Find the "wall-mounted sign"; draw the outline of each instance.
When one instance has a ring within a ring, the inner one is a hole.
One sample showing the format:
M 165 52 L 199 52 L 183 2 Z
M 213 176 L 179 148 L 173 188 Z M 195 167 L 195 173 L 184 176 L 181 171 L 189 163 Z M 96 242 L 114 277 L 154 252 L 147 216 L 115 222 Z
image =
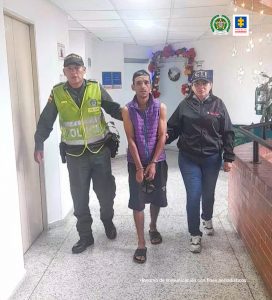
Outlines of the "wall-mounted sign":
M 122 87 L 121 76 L 121 72 L 102 72 L 102 83 L 103 87 L 113 89 L 121 89 Z
M 65 55 L 65 45 L 61 43 L 57 43 L 58 59 L 60 59 L 60 60 L 64 59 Z
M 88 62 L 88 66 L 90 69 L 91 65 L 91 58 L 88 58 L 87 60 Z

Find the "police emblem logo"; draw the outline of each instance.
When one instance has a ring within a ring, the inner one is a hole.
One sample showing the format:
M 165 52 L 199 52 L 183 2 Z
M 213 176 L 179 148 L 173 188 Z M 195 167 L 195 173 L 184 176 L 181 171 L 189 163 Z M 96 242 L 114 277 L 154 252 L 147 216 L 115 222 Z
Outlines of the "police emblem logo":
M 249 15 L 233 15 L 233 36 L 248 36 L 249 34 Z
M 213 33 L 219 35 L 225 35 L 229 33 L 231 23 L 228 17 L 224 15 L 215 15 L 210 22 L 210 26 L 212 30 Z
M 97 100 L 95 99 L 89 99 L 89 103 L 91 107 L 96 107 L 97 105 Z

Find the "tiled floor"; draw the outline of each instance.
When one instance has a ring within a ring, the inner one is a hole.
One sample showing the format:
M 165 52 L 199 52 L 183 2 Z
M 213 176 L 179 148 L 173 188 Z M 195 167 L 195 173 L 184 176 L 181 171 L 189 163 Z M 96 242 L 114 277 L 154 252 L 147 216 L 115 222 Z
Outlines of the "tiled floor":
M 125 157 L 113 160 L 113 171 L 116 178 L 117 188 L 117 194 L 115 202 L 115 221 L 118 231 L 118 238 L 114 241 L 108 240 L 105 235 L 102 224 L 99 219 L 99 208 L 97 200 L 92 191 L 90 204 L 94 219 L 93 229 L 95 244 L 79 255 L 71 254 L 71 248 L 78 238 L 75 226 L 75 219 L 72 215 L 57 224 L 52 225 L 48 231 L 44 232 L 25 255 L 25 265 L 27 272 L 25 279 L 11 299 L 70 299 L 106 299 L 188 299 L 192 300 L 205 299 L 247 300 L 256 299 L 270 299 L 250 259 L 243 244 L 228 221 L 227 212 L 227 174 L 221 171 L 217 186 L 214 221 L 216 231 L 214 236 L 203 236 L 203 249 L 201 254 L 193 254 L 188 251 L 188 236 L 185 209 L 185 189 L 177 165 L 177 151 L 168 151 L 167 156 L 169 168 L 168 191 L 168 207 L 161 210 L 158 222 L 158 227 L 163 237 L 163 243 L 159 245 L 151 245 L 146 233 L 148 253 L 147 262 L 143 265 L 137 265 L 131 260 L 137 245 L 135 231 L 131 211 L 127 208 L 128 194 L 127 173 Z M 147 206 L 146 211 L 146 232 L 148 232 L 148 225 L 149 219 Z

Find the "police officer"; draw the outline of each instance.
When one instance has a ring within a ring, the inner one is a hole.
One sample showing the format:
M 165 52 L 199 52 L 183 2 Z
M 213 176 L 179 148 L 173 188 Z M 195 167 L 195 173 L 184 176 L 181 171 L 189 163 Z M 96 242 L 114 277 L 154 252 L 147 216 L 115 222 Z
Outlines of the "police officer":
M 39 119 L 35 136 L 35 147 L 34 158 L 36 162 L 40 164 L 43 159 L 43 143 L 49 136 L 57 116 L 59 113 L 59 121 L 61 130 L 62 150 L 66 156 L 70 182 L 70 188 L 72 196 L 74 208 L 74 214 L 77 219 L 76 225 L 80 239 L 72 248 L 72 253 L 80 253 L 94 243 L 91 226 L 93 221 L 91 215 L 89 207 L 89 192 L 91 179 L 93 183 L 93 188 L 96 194 L 100 204 L 100 217 L 104 225 L 106 236 L 110 239 L 115 239 L 117 234 L 116 229 L 112 221 L 114 213 L 113 206 L 116 188 L 115 183 L 115 179 L 112 174 L 110 156 L 110 150 L 105 144 L 109 131 L 104 118 L 102 108 L 114 118 L 122 120 L 120 105 L 112 100 L 110 96 L 102 86 L 96 81 L 83 79 L 86 71 L 83 60 L 79 55 L 74 54 L 70 54 L 64 58 L 64 67 L 63 72 L 67 79 L 67 82 L 58 84 L 53 87 L 48 102 L 43 111 Z

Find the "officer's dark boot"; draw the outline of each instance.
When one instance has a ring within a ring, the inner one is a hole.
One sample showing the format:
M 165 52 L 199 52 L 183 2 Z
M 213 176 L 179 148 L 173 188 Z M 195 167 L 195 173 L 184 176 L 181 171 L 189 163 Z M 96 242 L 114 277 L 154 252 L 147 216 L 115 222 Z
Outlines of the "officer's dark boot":
M 82 216 L 77 216 L 77 222 L 76 226 L 80 237 L 79 241 L 72 247 L 72 252 L 73 254 L 77 254 L 82 252 L 86 250 L 87 248 L 93 244 L 94 244 L 94 240 L 91 227 L 93 221 L 91 215 L 87 214 Z
M 82 252 L 86 250 L 87 248 L 93 244 L 94 244 L 94 239 L 92 233 L 90 235 L 85 237 L 86 236 L 80 237 L 80 238 L 78 242 L 72 247 L 72 252 L 73 254 L 77 254 Z
M 105 231 L 107 238 L 112 240 L 116 238 L 117 234 L 116 228 L 112 221 L 112 219 L 108 219 L 110 220 L 102 220 L 105 230 Z

